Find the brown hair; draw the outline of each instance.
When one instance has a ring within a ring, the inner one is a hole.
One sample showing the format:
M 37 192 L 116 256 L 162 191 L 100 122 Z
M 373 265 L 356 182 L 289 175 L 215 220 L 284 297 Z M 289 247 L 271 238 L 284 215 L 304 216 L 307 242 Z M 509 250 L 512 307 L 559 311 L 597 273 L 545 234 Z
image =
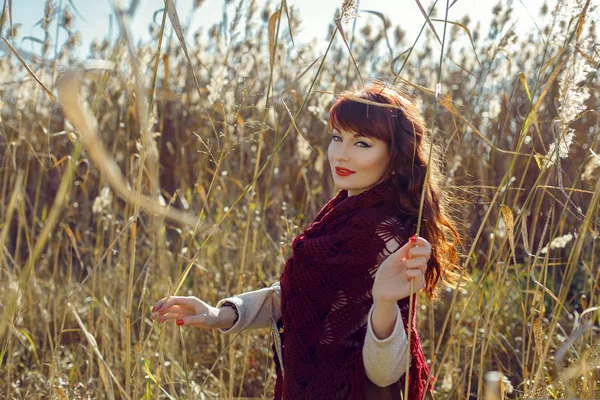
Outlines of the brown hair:
M 449 206 L 450 194 L 441 188 L 443 180 L 441 152 L 436 144 L 432 145 L 429 131 L 420 112 L 411 97 L 404 92 L 376 80 L 371 86 L 362 89 L 345 91 L 331 108 L 329 119 L 329 130 L 334 128 L 363 134 L 386 142 L 391 151 L 385 176 L 394 171 L 391 177 L 397 197 L 396 203 L 409 229 L 415 230 L 430 151 L 431 155 L 428 179 L 424 202 L 420 235 L 428 240 L 432 246 L 432 253 L 425 276 L 425 291 L 430 300 L 438 297 L 436 287 L 440 277 L 449 287 L 455 287 L 461 275 L 461 268 L 458 264 L 458 246 L 460 239 L 455 223 L 449 214 Z

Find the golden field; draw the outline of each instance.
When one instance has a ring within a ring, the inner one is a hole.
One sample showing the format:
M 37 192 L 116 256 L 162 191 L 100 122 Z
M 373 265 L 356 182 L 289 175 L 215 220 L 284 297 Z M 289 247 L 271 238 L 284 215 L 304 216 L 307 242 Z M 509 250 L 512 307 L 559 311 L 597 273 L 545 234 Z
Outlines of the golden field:
M 94 43 L 84 64 L 76 56 L 80 40 L 70 2 L 46 3 L 40 54 L 25 58 L 16 47 L 23 40 L 10 18 L 12 2 L 4 2 L 0 30 L 7 55 L 0 60 L 0 398 L 145 398 L 213 399 L 272 398 L 274 377 L 269 331 L 258 330 L 232 336 L 156 323 L 148 317 L 155 301 L 169 294 L 194 295 L 214 305 L 222 297 L 267 286 L 278 280 L 293 240 L 336 192 L 327 160 L 327 111 L 339 92 L 376 78 L 395 82 L 414 94 L 446 158 L 446 188 L 456 196 L 454 212 L 463 235 L 462 261 L 469 278 L 459 290 L 442 289 L 436 303 L 420 297 L 419 334 L 436 380 L 434 399 L 484 399 L 487 372 L 499 371 L 500 399 L 600 399 L 600 207 L 600 116 L 598 112 L 600 46 L 596 33 L 598 2 L 565 0 L 539 10 L 536 29 L 528 37 L 515 35 L 513 6 L 502 1 L 492 8 L 493 23 L 483 28 L 467 19 L 445 22 L 446 1 L 427 5 L 420 37 L 408 37 L 391 16 L 367 14 L 361 27 L 353 30 L 351 1 L 340 10 L 349 23 L 331 21 L 327 50 L 320 54 L 315 43 L 298 45 L 292 38 L 300 23 L 284 0 L 267 6 L 254 0 L 231 1 L 232 18 L 182 43 L 182 27 L 172 0 L 167 0 L 150 25 L 151 45 L 135 45 L 128 34 L 126 15 L 120 14 L 121 39 Z M 69 37 L 54 43 L 51 22 L 59 22 Z

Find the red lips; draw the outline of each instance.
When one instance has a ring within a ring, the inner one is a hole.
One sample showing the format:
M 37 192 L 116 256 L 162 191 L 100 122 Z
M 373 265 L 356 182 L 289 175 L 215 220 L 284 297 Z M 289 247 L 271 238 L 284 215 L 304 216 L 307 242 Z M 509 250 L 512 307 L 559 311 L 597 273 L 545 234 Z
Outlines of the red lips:
M 335 167 L 335 168 L 337 175 L 342 176 L 347 176 L 352 174 L 356 172 L 345 168 Z

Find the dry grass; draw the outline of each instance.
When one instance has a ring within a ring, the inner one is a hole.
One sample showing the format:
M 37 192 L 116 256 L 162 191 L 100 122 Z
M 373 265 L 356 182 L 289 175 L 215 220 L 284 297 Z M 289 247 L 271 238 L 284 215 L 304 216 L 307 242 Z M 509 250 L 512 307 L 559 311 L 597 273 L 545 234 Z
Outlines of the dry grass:
M 165 2 L 171 10 L 150 27 L 156 44 L 135 48 L 125 33 L 117 43 L 94 43 L 90 57 L 111 61 L 76 70 L 73 51 L 78 42 L 71 13 L 47 7 L 42 51 L 33 59 L 20 58 L 12 52 L 0 61 L 0 277 L 0 398 L 271 398 L 274 383 L 268 331 L 250 331 L 234 337 L 155 323 L 149 319 L 151 304 L 170 293 L 195 295 L 213 304 L 220 298 L 270 284 L 279 277 L 293 239 L 335 192 L 326 159 L 325 121 L 333 95 L 358 82 L 357 64 L 364 79 L 390 75 L 390 62 L 402 83 L 415 92 L 446 153 L 448 187 L 464 200 L 455 206 L 465 240 L 464 263 L 473 281 L 458 291 L 445 290 L 437 304 L 420 299 L 419 331 L 436 380 L 435 398 L 483 398 L 486 372 L 499 371 L 501 398 L 600 398 L 599 285 L 600 158 L 597 72 L 600 59 L 594 23 L 599 11 L 592 1 L 563 1 L 558 11 L 544 10 L 540 32 L 519 39 L 511 29 L 511 6 L 496 5 L 494 21 L 486 32 L 466 20 L 444 26 L 445 4 L 439 4 L 412 51 L 402 32 L 376 14 L 356 32 L 344 24 L 345 41 L 332 23 L 328 52 L 319 55 L 311 45 L 293 47 L 289 30 L 296 31 L 299 23 L 291 10 L 260 10 L 253 0 L 235 2 L 233 20 L 211 28 L 208 40 L 199 35 L 184 47 L 163 28 L 177 22 L 172 1 Z M 69 34 L 64 43 L 53 45 L 49 22 L 58 15 Z M 0 31 L 11 45 L 20 40 L 9 33 L 9 18 L 3 17 Z M 471 37 L 472 43 L 460 49 L 459 37 Z

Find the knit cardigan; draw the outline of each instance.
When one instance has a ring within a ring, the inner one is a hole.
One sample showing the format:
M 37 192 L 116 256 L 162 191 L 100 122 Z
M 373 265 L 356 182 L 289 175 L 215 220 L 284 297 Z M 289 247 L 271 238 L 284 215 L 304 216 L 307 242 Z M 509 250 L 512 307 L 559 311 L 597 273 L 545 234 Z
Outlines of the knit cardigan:
M 378 339 L 375 335 L 372 327 L 371 318 L 374 307 L 373 305 L 368 315 L 367 332 L 363 349 L 363 357 L 366 374 L 370 381 L 378 386 L 383 387 L 390 385 L 398 380 L 404 373 L 406 369 L 407 343 L 407 338 L 399 308 L 396 304 L 397 313 L 395 325 L 392 333 L 388 338 Z M 265 328 L 269 327 L 273 329 L 273 321 L 278 321 L 281 316 L 279 294 L 279 282 L 269 287 L 220 300 L 216 306 L 220 308 L 227 300 L 235 305 L 239 314 L 239 320 L 229 329 L 218 328 L 221 333 L 232 334 L 245 330 Z
M 368 379 L 374 384 L 380 387 L 386 387 L 398 381 L 406 370 L 406 361 L 408 346 L 408 341 L 406 332 L 399 308 L 396 304 L 396 317 L 393 332 L 386 338 L 380 339 L 375 336 L 371 319 L 374 308 L 373 304 L 366 318 L 367 331 L 362 351 L 363 355 L 365 371 Z M 219 308 L 226 302 L 234 303 L 239 315 L 238 321 L 228 329 L 218 329 L 221 333 L 232 334 L 251 329 L 271 328 L 275 338 L 279 338 L 276 323 L 281 318 L 279 281 L 269 287 L 240 294 L 232 297 L 222 299 L 216 304 Z M 387 250 L 386 255 L 400 248 L 400 244 L 392 240 L 386 244 Z M 281 355 L 281 348 L 275 344 Z

